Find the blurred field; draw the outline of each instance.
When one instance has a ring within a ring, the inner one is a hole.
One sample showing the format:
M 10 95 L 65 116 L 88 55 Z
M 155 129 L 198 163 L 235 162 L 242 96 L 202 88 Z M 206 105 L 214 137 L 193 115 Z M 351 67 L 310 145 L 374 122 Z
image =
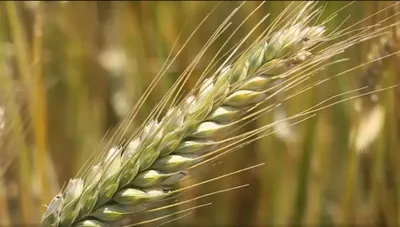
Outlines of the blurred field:
M 0 2 L 0 226 L 13 226 L 39 223 L 44 207 L 66 182 L 75 175 L 94 151 L 99 150 L 118 124 L 140 97 L 161 68 L 171 52 L 174 56 L 203 18 L 217 6 L 217 2 L 188 1 L 184 2 L 120 2 L 114 1 L 68 2 Z M 187 185 L 260 163 L 265 165 L 200 187 L 182 195 L 185 199 L 245 183 L 250 186 L 195 201 L 191 206 L 212 202 L 211 206 L 194 210 L 192 214 L 167 225 L 196 224 L 200 226 L 235 225 L 239 226 L 254 225 L 288 226 L 301 225 L 319 225 L 323 226 L 348 224 L 390 226 L 400 225 L 400 156 L 399 152 L 400 108 L 399 101 L 400 89 L 398 87 L 376 94 L 338 104 L 318 112 L 315 117 L 289 128 L 276 128 L 278 132 L 233 152 L 212 165 L 203 168 L 181 184 Z M 398 85 L 400 77 L 399 57 L 394 56 L 385 59 L 372 67 L 364 67 L 333 79 L 285 102 L 279 110 L 264 116 L 248 125 L 247 129 L 261 126 L 294 114 L 333 95 L 368 85 L 370 90 Z M 238 6 L 240 2 L 222 2 L 178 56 L 141 109 L 133 124 L 138 126 L 190 63 L 221 22 Z M 385 47 L 376 39 L 351 48 L 341 56 L 351 60 L 337 66 L 328 68 L 315 79 L 327 78 L 369 60 L 367 53 L 380 53 L 372 46 Z M 394 2 L 354 2 L 329 23 L 328 29 L 333 30 L 351 14 L 345 25 L 351 25 Z M 263 29 L 280 13 L 289 2 L 266 2 L 239 30 L 227 46 L 226 51 L 247 34 L 265 14 L 270 13 Z M 232 19 L 233 26 L 212 45 L 203 58 L 211 60 L 234 29 L 260 2 L 247 2 Z M 189 91 L 209 62 L 201 61 L 183 89 Z M 378 16 L 374 16 L 359 25 L 367 26 L 394 14 L 396 10 L 387 10 Z M 328 2 L 324 15 L 329 15 L 344 6 L 349 2 Z M 250 38 L 247 45 L 263 31 L 259 28 Z M 384 23 L 393 23 L 399 17 L 394 17 Z M 187 205 L 164 213 L 186 209 Z M 339 99 L 349 97 L 343 94 Z M 288 124 L 296 122 L 283 121 Z

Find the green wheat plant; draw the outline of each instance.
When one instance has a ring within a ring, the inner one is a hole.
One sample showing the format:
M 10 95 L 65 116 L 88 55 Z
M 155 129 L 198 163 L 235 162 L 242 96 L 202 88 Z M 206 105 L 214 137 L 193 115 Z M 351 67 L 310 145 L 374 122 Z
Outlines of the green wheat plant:
M 120 221 L 134 213 L 138 214 L 156 207 L 159 202 L 164 201 L 185 189 L 172 189 L 181 179 L 187 176 L 189 171 L 206 164 L 246 144 L 270 134 L 275 122 L 238 135 L 233 133 L 247 123 L 270 111 L 281 104 L 273 102 L 278 94 L 289 91 L 301 85 L 311 77 L 316 76 L 325 68 L 341 62 L 333 58 L 354 45 L 380 35 L 387 28 L 376 26 L 365 27 L 360 29 L 342 28 L 332 31 L 326 30 L 326 25 L 333 17 L 321 19 L 323 7 L 318 7 L 313 1 L 286 8 L 249 47 L 243 48 L 243 44 L 248 40 L 252 32 L 246 36 L 221 60 L 216 58 L 212 60 L 196 84 L 186 93 L 181 89 L 209 46 L 230 26 L 229 21 L 243 4 L 236 9 L 219 27 L 183 74 L 179 76 L 168 92 L 157 105 L 142 125 L 132 130 L 131 123 L 143 103 L 165 72 L 164 68 L 152 83 L 104 148 L 102 154 L 96 154 L 85 165 L 76 178 L 70 180 L 66 186 L 48 205 L 41 221 L 42 226 L 66 227 L 73 226 L 105 226 Z M 325 106 L 317 105 L 291 117 L 293 119 L 306 119 Z M 263 19 L 253 29 L 258 29 Z
M 0 6 L 0 226 L 27 225 L 49 227 L 164 226 L 268 225 L 275 226 L 320 225 L 325 226 L 360 225 L 394 226 L 400 223 L 400 183 L 398 179 L 399 107 L 398 27 L 398 2 L 207 2 L 97 1 L 76 2 L 4 1 Z

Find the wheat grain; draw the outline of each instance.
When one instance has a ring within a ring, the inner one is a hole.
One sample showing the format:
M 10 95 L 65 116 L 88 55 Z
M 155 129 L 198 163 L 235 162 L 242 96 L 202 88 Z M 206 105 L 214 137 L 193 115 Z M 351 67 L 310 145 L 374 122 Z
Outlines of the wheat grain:
M 311 11 L 315 3 L 307 3 L 296 18 L 289 21 L 282 29 L 270 35 L 273 25 L 263 39 L 253 45 L 235 61 L 228 65 L 223 65 L 217 74 L 204 80 L 192 90 L 196 92 L 174 107 L 158 122 L 154 117 L 137 133 L 122 146 L 113 146 L 99 164 L 93 166 L 84 179 L 78 178 L 70 180 L 66 188 L 51 201 L 42 219 L 41 226 L 103 226 L 110 222 L 121 220 L 128 214 L 148 209 L 149 205 L 171 195 L 172 191 L 168 190 L 166 186 L 174 184 L 187 174 L 185 170 L 203 161 L 227 133 L 244 120 L 253 116 L 240 117 L 251 113 L 255 106 L 273 97 L 285 83 L 277 85 L 273 81 L 288 78 L 286 86 L 280 89 L 287 89 L 297 83 L 289 79 L 298 74 L 310 74 L 318 71 L 316 66 L 347 48 L 367 37 L 367 33 L 363 30 L 351 38 L 334 44 L 319 52 L 314 52 L 314 46 L 339 36 L 339 32 L 326 36 L 324 24 L 309 25 L 312 18 L 318 16 L 318 11 Z

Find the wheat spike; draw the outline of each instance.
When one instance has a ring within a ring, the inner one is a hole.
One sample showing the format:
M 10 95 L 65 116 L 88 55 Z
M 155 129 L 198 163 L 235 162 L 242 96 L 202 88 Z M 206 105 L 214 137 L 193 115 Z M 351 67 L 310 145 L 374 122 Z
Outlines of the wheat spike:
M 242 120 L 239 118 L 250 112 L 252 108 L 270 98 L 275 80 L 290 77 L 308 61 L 310 71 L 316 72 L 311 66 L 331 57 L 367 37 L 362 32 L 345 42 L 339 42 L 319 53 L 314 53 L 314 46 L 335 36 L 326 36 L 324 24 L 310 25 L 311 17 L 318 15 L 311 10 L 314 3 L 305 6 L 301 13 L 312 15 L 291 20 L 282 29 L 267 35 L 252 46 L 235 61 L 219 70 L 217 74 L 202 81 L 194 95 L 189 96 L 173 108 L 159 121 L 153 118 L 136 134 L 122 146 L 113 146 L 99 164 L 93 166 L 85 178 L 71 179 L 66 188 L 51 201 L 42 219 L 41 226 L 105 226 L 109 223 L 123 219 L 128 214 L 148 209 L 149 205 L 173 194 L 167 186 L 174 184 L 184 177 L 188 168 L 203 161 L 208 153 L 213 150 L 218 142 Z

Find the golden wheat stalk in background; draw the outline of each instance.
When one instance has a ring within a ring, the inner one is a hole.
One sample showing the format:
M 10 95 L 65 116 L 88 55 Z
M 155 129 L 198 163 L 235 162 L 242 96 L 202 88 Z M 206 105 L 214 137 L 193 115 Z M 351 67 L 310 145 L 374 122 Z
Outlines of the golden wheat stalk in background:
M 252 131 L 237 136 L 229 135 L 235 129 L 279 104 L 262 107 L 264 103 L 282 92 L 297 86 L 333 62 L 328 62 L 349 47 L 380 34 L 383 28 L 372 31 L 371 27 L 355 30 L 339 29 L 327 34 L 325 25 L 330 19 L 320 22 L 321 8 L 316 8 L 316 3 L 310 2 L 301 4 L 291 11 L 285 10 L 269 27 L 257 41 L 241 54 L 237 53 L 243 42 L 238 44 L 226 61 L 222 63 L 215 73 L 207 78 L 202 77 L 185 98 L 178 100 L 182 85 L 190 74 L 190 70 L 193 65 L 188 67 L 187 73 L 182 75 L 144 123 L 133 133 L 127 134 L 131 122 L 141 102 L 132 111 L 104 150 L 104 155 L 99 155 L 85 167 L 80 176 L 70 180 L 66 188 L 53 199 L 42 218 L 41 226 L 105 226 L 113 222 L 121 220 L 131 213 L 138 213 L 149 209 L 158 202 L 176 193 L 168 188 L 186 176 L 188 170 L 205 163 L 228 151 L 243 145 L 259 134 L 265 135 L 275 122 Z M 208 46 L 228 25 L 229 17 L 220 27 L 216 34 L 197 57 L 193 64 L 197 63 Z M 297 118 L 308 116 L 317 110 L 309 110 L 296 115 Z M 154 88 L 150 86 L 143 98 Z M 352 35 L 342 41 L 341 38 L 348 34 Z M 167 112 L 164 117 L 160 118 L 163 110 Z
M 390 171 L 382 167 L 385 163 L 384 147 L 374 148 L 374 145 L 380 137 L 386 137 L 384 129 L 386 118 L 390 118 L 388 112 L 389 107 L 382 104 L 382 94 L 372 93 L 370 95 L 361 97 L 355 100 L 354 107 L 356 111 L 356 118 L 352 126 L 350 136 L 350 148 L 352 152 L 350 156 L 353 160 L 349 166 L 354 175 L 359 174 L 359 181 L 354 181 L 356 177 L 349 174 L 347 181 L 348 182 L 347 191 L 351 191 L 351 187 L 358 187 L 359 192 L 356 197 L 354 193 L 349 193 L 343 202 L 343 214 L 346 214 L 350 201 L 359 198 L 361 198 L 357 224 L 372 224 L 375 220 L 370 219 L 371 211 L 365 208 L 371 203 L 375 202 L 377 195 L 383 193 L 387 193 L 393 186 L 389 180 L 381 181 L 382 178 L 390 179 Z M 384 81 L 387 76 L 388 71 L 393 70 L 391 63 L 397 61 L 399 56 L 395 55 L 388 59 L 386 56 L 398 53 L 399 49 L 400 28 L 398 25 L 392 28 L 392 31 L 382 36 L 369 47 L 366 57 L 366 61 L 375 61 L 364 68 L 359 80 L 359 87 L 367 87 L 368 91 L 373 91 L 378 89 L 383 86 Z M 393 9 L 394 12 L 399 12 L 398 4 Z M 377 210 L 385 209 L 381 206 L 377 206 Z M 374 195 L 373 191 L 378 191 L 377 188 L 381 190 Z M 384 215 L 391 216 L 390 212 Z
M 354 145 L 356 152 L 365 152 L 378 135 L 383 125 L 385 109 L 379 103 L 379 98 L 378 94 L 371 94 L 370 96 L 366 96 L 356 100 L 355 107 L 360 116 L 353 128 L 353 134 Z M 393 31 L 379 38 L 377 42 L 373 43 L 367 55 L 367 60 L 370 61 L 375 60 L 373 64 L 368 65 L 365 69 L 360 79 L 360 87 L 367 87 L 370 92 L 377 89 L 380 87 L 379 81 L 383 76 L 385 67 L 387 63 L 385 56 L 398 52 L 399 47 L 398 41 L 400 34 L 400 27 L 396 26 Z

